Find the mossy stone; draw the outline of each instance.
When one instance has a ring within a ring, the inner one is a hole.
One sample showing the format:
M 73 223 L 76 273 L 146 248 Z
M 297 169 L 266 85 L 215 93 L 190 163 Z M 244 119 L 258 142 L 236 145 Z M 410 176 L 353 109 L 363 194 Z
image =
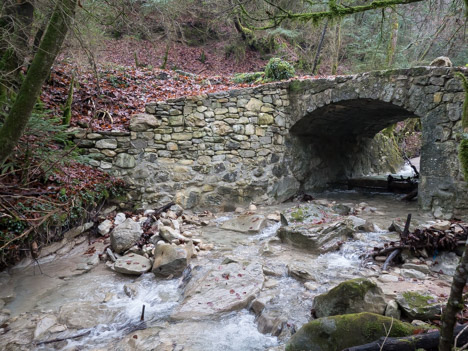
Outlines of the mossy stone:
M 338 351 L 350 347 L 365 344 L 376 340 L 386 335 L 388 330 L 390 330 L 389 337 L 397 337 L 410 336 L 417 327 L 412 326 L 411 324 L 376 314 L 364 312 L 364 313 L 351 314 L 320 318 L 303 325 L 299 331 L 291 337 L 286 347 L 286 351 Z
M 315 297 L 313 305 L 317 317 L 322 317 L 353 313 L 366 312 L 370 312 L 379 314 L 383 314 L 386 308 L 386 304 L 382 290 L 376 284 L 369 280 L 364 278 L 358 278 L 343 282 L 326 293 Z
M 418 319 L 423 320 L 432 319 L 436 317 L 440 312 L 441 306 L 436 297 L 428 294 L 422 294 L 415 292 L 405 292 L 398 296 L 396 300 L 403 312 L 406 316 L 412 319 Z

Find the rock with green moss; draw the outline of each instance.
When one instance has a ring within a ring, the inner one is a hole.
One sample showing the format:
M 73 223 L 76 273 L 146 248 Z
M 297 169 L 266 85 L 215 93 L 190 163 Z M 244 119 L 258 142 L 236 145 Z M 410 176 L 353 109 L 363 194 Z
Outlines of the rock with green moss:
M 285 351 L 338 351 L 350 347 L 365 344 L 376 340 L 386 335 L 389 330 L 389 337 L 400 337 L 412 335 L 414 330 L 418 328 L 406 323 L 387 317 L 371 313 L 364 312 L 364 313 L 351 314 L 320 318 L 312 321 L 302 326 L 300 330 L 290 338 Z
M 313 306 L 317 317 L 322 317 L 345 314 L 364 312 L 368 312 L 380 314 L 384 313 L 386 306 L 383 292 L 376 284 L 365 278 L 357 278 L 341 283 L 326 293 L 319 295 L 314 299 Z
M 427 320 L 436 318 L 441 312 L 441 305 L 438 301 L 436 297 L 428 294 L 422 294 L 415 292 L 405 292 L 397 296 L 396 300 L 402 311 L 405 316 L 411 319 Z

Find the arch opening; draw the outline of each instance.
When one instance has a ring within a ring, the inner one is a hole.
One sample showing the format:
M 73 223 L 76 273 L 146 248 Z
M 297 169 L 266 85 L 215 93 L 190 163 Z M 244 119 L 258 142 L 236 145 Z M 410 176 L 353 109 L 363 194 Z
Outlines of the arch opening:
M 349 179 L 371 174 L 389 174 L 397 172 L 404 162 L 395 140 L 384 133 L 378 133 L 395 124 L 410 118 L 420 118 L 413 113 L 399 106 L 384 101 L 368 99 L 353 99 L 330 104 L 310 112 L 293 125 L 290 130 L 290 138 L 292 157 L 292 172 L 300 184 L 300 190 L 307 192 L 313 192 L 325 190 L 347 184 Z

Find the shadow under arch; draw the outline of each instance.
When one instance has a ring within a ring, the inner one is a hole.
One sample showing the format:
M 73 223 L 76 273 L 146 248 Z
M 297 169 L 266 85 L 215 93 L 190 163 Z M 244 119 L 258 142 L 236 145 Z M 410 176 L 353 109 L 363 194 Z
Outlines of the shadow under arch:
M 290 151 L 294 160 L 292 170 L 295 177 L 301 184 L 301 191 L 317 191 L 324 190 L 334 183 L 362 175 L 376 173 L 396 172 L 398 167 L 402 165 L 401 158 L 397 157 L 395 145 L 389 142 L 385 143 L 382 136 L 374 138 L 378 132 L 397 122 L 412 118 L 420 117 L 404 108 L 388 102 L 366 98 L 345 100 L 328 104 L 306 114 L 290 128 Z

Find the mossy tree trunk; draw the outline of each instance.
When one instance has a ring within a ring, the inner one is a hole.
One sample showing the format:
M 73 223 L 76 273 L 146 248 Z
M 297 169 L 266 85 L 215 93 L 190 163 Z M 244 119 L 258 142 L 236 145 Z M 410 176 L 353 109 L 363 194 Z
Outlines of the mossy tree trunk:
M 60 0 L 57 3 L 46 30 L 38 50 L 33 59 L 26 76 L 21 86 L 15 101 L 0 131 L 0 166 L 4 163 L 17 144 L 28 122 L 36 102 L 40 94 L 42 86 L 59 51 L 66 36 L 68 29 L 74 18 L 77 0 Z
M 31 32 L 32 23 L 34 18 L 34 8 L 33 1 L 21 0 L 14 1 L 12 0 L 6 0 L 3 9 L 0 20 L 0 84 L 8 88 L 19 85 L 19 78 L 20 68 L 23 66 L 25 58 L 29 52 L 29 40 Z
M 392 27 L 388 45 L 387 58 L 387 66 L 390 67 L 393 65 L 394 61 L 395 54 L 397 46 L 398 36 L 399 27 L 398 16 L 395 5 L 392 8 L 391 22 L 392 21 L 391 27 Z
M 456 314 L 461 311 L 464 306 L 463 299 L 463 290 L 468 278 L 468 244 L 467 242 L 463 256 L 454 275 L 449 298 L 445 309 L 442 315 L 442 326 L 440 332 L 439 351 L 452 351 L 453 341 L 453 332 L 456 320 Z

